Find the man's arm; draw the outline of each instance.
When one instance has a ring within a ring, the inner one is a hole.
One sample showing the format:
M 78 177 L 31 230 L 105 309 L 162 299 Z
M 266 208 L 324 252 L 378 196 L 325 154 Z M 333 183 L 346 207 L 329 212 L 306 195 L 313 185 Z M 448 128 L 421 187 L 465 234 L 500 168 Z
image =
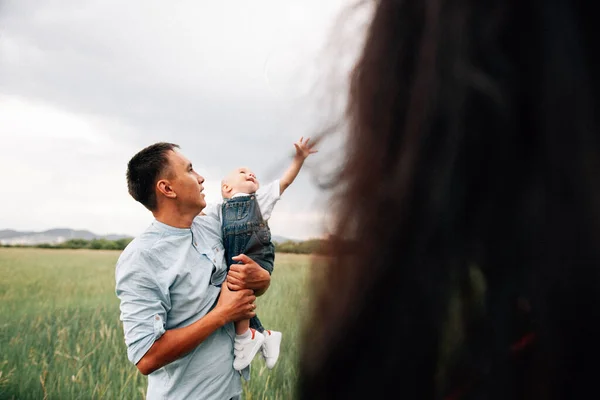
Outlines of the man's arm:
M 230 322 L 252 318 L 255 314 L 254 310 L 256 306 L 254 305 L 255 297 L 251 290 L 242 290 L 235 292 L 230 291 L 226 284 L 221 287 L 221 293 L 215 308 L 193 324 L 182 328 L 167 330 L 160 338 L 156 340 L 148 351 L 135 366 L 142 374 L 147 375 L 185 355 L 201 343 L 217 329 Z
M 309 155 L 317 152 L 318 151 L 313 149 L 315 143 L 309 144 L 310 138 L 304 139 L 302 136 L 299 141 L 294 144 L 296 150 L 296 154 L 293 159 L 291 164 L 281 177 L 279 182 L 280 186 L 280 196 L 288 188 L 295 179 L 299 172 L 305 160 Z
M 244 254 L 241 254 L 232 258 L 233 261 L 242 261 L 242 264 L 231 264 L 227 277 L 227 285 L 229 289 L 234 291 L 239 290 L 249 289 L 253 290 L 256 296 L 260 296 L 265 293 L 270 285 L 270 274 L 249 257 Z

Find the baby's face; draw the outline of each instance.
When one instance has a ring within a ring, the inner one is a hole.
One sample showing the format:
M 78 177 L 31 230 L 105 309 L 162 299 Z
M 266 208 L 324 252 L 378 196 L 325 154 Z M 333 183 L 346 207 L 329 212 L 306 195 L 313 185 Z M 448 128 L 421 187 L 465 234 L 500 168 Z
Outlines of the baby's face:
M 256 178 L 255 174 L 247 167 L 242 167 L 233 171 L 228 177 L 227 182 L 233 189 L 231 194 L 242 193 L 253 193 L 257 191 L 259 187 L 259 182 Z

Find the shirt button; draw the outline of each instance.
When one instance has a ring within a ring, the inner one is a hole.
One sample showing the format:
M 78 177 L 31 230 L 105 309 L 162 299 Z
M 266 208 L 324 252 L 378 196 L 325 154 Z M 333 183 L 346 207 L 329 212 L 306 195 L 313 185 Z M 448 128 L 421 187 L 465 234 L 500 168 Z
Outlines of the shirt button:
M 155 318 L 157 321 L 161 319 L 159 318 L 161 317 L 157 316 Z

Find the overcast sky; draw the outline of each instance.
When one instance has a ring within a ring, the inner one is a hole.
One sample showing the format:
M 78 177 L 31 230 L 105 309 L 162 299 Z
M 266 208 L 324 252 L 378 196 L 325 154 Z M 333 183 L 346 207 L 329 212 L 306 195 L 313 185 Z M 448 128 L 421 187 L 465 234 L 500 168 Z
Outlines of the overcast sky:
M 157 141 L 177 142 L 206 182 L 207 201 L 219 198 L 219 180 L 234 167 L 245 165 L 255 170 L 263 183 L 276 178 L 284 171 L 293 153 L 293 142 L 301 136 L 309 136 L 323 127 L 331 117 L 321 103 L 333 86 L 323 84 L 338 56 L 330 42 L 342 12 L 349 7 L 345 0 L 180 0 L 176 1 L 154 0 L 1 0 L 0 9 L 0 169 L 4 177 L 0 203 L 0 229 L 43 230 L 58 227 L 88 229 L 98 234 L 119 233 L 138 235 L 151 221 L 153 216 L 127 194 L 125 179 L 126 163 L 138 150 Z M 276 207 L 270 222 L 273 234 L 302 239 L 322 234 L 326 196 L 318 191 L 314 182 L 320 160 L 332 153 L 320 152 L 307 165 Z

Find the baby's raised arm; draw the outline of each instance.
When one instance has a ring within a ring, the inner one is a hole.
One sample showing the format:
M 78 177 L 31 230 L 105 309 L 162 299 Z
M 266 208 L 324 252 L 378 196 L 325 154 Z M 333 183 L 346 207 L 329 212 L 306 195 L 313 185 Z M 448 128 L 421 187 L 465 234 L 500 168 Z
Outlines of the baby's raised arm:
M 292 162 L 288 168 L 284 173 L 280 179 L 280 195 L 289 187 L 294 180 L 298 174 L 305 160 L 309 155 L 317 152 L 317 150 L 313 149 L 314 143 L 309 144 L 310 138 L 306 138 L 306 141 L 302 136 L 299 141 L 294 144 L 296 150 L 296 154 L 293 159 Z

